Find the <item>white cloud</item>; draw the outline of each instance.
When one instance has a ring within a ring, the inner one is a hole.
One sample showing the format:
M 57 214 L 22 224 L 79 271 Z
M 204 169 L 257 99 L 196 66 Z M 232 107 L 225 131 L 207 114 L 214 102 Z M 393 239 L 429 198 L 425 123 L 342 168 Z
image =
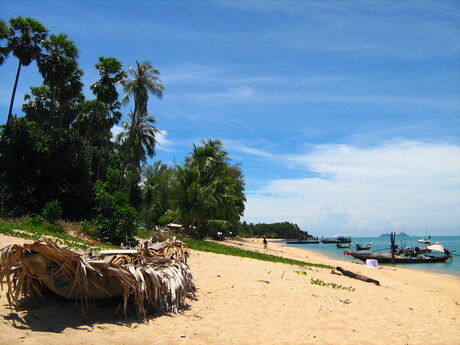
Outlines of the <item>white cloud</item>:
M 259 149 L 252 148 L 246 145 L 233 141 L 229 140 L 230 141 L 225 142 L 230 144 L 229 146 L 234 150 L 239 152 L 246 153 L 257 156 L 267 158 L 275 159 L 276 157 L 277 156 L 273 154 Z
M 112 141 L 115 141 L 118 134 L 122 132 L 123 131 L 123 127 L 118 125 L 114 125 L 116 126 L 113 126 L 111 130 L 112 136 Z
M 213 100 L 222 101 L 227 101 L 244 100 L 251 99 L 256 94 L 252 88 L 245 86 L 239 87 L 229 88 L 223 91 L 206 93 L 188 93 L 187 96 L 188 98 L 202 102 L 203 101 Z
M 424 233 L 426 216 L 432 225 L 432 232 L 454 234 L 460 225 L 460 147 L 443 143 L 406 142 L 389 143 L 378 147 L 362 149 L 345 145 L 325 145 L 313 146 L 306 154 L 281 157 L 290 165 L 317 175 L 320 177 L 295 179 L 280 179 L 269 181 L 259 189 L 248 193 L 245 217 L 247 221 L 261 222 L 303 220 L 299 223 L 304 230 L 310 230 L 317 235 L 326 235 L 330 232 L 347 231 L 356 235 L 377 235 L 384 230 L 406 230 L 415 235 Z
M 159 131 L 161 132 L 156 134 L 156 139 L 159 145 L 156 148 L 156 149 L 166 151 L 170 151 L 169 148 L 172 142 L 171 141 L 167 139 L 168 132 L 165 130 L 161 130 Z

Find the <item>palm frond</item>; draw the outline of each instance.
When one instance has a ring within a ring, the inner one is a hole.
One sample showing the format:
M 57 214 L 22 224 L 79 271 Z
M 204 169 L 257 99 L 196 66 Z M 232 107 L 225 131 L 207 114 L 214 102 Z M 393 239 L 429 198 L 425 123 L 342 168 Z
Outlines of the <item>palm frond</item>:
M 58 246 L 51 239 L 42 239 L 30 244 L 7 246 L 0 251 L 0 280 L 3 288 L 5 282 L 7 289 L 6 296 L 10 305 L 17 308 L 22 296 L 38 296 L 43 298 L 41 291 L 43 286 L 63 297 L 74 300 L 82 306 L 82 313 L 87 308 L 89 303 L 97 299 L 121 296 L 121 304 L 126 315 L 128 303 L 132 301 L 139 317 L 145 317 L 151 310 L 155 313 L 175 313 L 186 304 L 184 298 L 188 295 L 194 297 L 196 290 L 192 274 L 187 264 L 189 251 L 185 244 L 179 241 L 167 242 L 155 249 L 138 249 L 134 255 L 119 254 L 111 255 L 102 255 L 96 260 L 86 259 L 83 255 Z

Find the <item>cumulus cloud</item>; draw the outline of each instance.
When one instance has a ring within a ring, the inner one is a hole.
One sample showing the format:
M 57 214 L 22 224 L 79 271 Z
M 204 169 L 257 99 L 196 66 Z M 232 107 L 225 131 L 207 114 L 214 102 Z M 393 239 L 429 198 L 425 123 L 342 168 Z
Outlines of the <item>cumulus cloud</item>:
M 119 125 L 114 125 L 111 129 L 112 137 L 112 141 L 115 141 L 118 134 L 119 134 L 123 131 L 123 127 Z
M 168 138 L 167 140 L 168 131 L 164 130 L 160 130 L 160 131 L 161 132 L 156 134 L 156 139 L 159 145 L 158 144 L 157 149 L 165 151 L 169 151 L 169 148 L 168 148 L 171 144 L 171 142 Z
M 305 231 L 311 229 L 318 235 L 341 231 L 348 231 L 353 234 L 366 235 L 377 235 L 382 231 L 406 231 L 422 235 L 425 231 L 425 221 L 428 216 L 433 232 L 454 234 L 460 225 L 460 146 L 443 143 L 429 143 L 401 141 L 370 148 L 359 148 L 347 145 L 321 145 L 309 147 L 308 152 L 298 155 L 287 155 L 281 158 L 292 168 L 296 168 L 317 175 L 311 178 L 292 179 L 286 178 L 269 181 L 257 190 L 248 193 L 245 217 L 250 221 L 297 221 Z

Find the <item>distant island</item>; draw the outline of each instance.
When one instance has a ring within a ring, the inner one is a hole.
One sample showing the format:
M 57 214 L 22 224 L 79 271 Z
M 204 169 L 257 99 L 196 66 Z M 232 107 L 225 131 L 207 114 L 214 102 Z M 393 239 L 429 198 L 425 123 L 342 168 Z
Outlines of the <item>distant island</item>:
M 396 234 L 396 236 L 403 237 L 409 237 L 409 235 L 404 232 L 400 232 L 399 234 Z M 386 234 L 382 234 L 378 237 L 389 237 L 390 235 L 390 233 L 384 233 Z

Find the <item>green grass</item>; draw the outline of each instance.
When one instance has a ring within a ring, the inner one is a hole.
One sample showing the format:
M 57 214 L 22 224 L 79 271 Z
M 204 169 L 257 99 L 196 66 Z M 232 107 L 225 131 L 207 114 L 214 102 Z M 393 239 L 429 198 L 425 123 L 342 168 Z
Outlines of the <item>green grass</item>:
M 311 284 L 316 285 L 329 287 L 329 286 L 335 289 L 346 290 L 353 292 L 355 291 L 355 288 L 351 287 L 347 287 L 333 283 L 331 283 L 325 282 L 319 279 L 315 279 L 311 278 Z
M 37 240 L 43 237 L 55 237 L 57 245 L 63 245 L 70 248 L 76 248 L 84 250 L 88 247 L 87 241 L 83 239 L 69 235 L 67 232 L 63 231 L 55 232 L 47 230 L 46 228 L 54 228 L 47 226 L 47 223 L 38 223 L 28 220 L 20 222 L 8 222 L 0 220 L 0 233 L 11 236 L 29 239 L 33 240 Z M 100 248 L 115 248 L 114 245 L 97 243 L 96 250 Z
M 313 267 L 327 269 L 333 269 L 334 267 L 327 265 L 312 263 L 296 260 L 290 259 L 268 254 L 245 250 L 224 245 L 212 242 L 201 240 L 183 240 L 190 248 L 195 250 L 233 256 L 255 259 L 259 260 L 300 266 L 307 267 Z
M 151 238 L 153 233 L 152 232 L 151 230 L 144 230 L 138 229 L 136 232 L 135 236 L 136 236 L 143 239 L 149 239 Z

